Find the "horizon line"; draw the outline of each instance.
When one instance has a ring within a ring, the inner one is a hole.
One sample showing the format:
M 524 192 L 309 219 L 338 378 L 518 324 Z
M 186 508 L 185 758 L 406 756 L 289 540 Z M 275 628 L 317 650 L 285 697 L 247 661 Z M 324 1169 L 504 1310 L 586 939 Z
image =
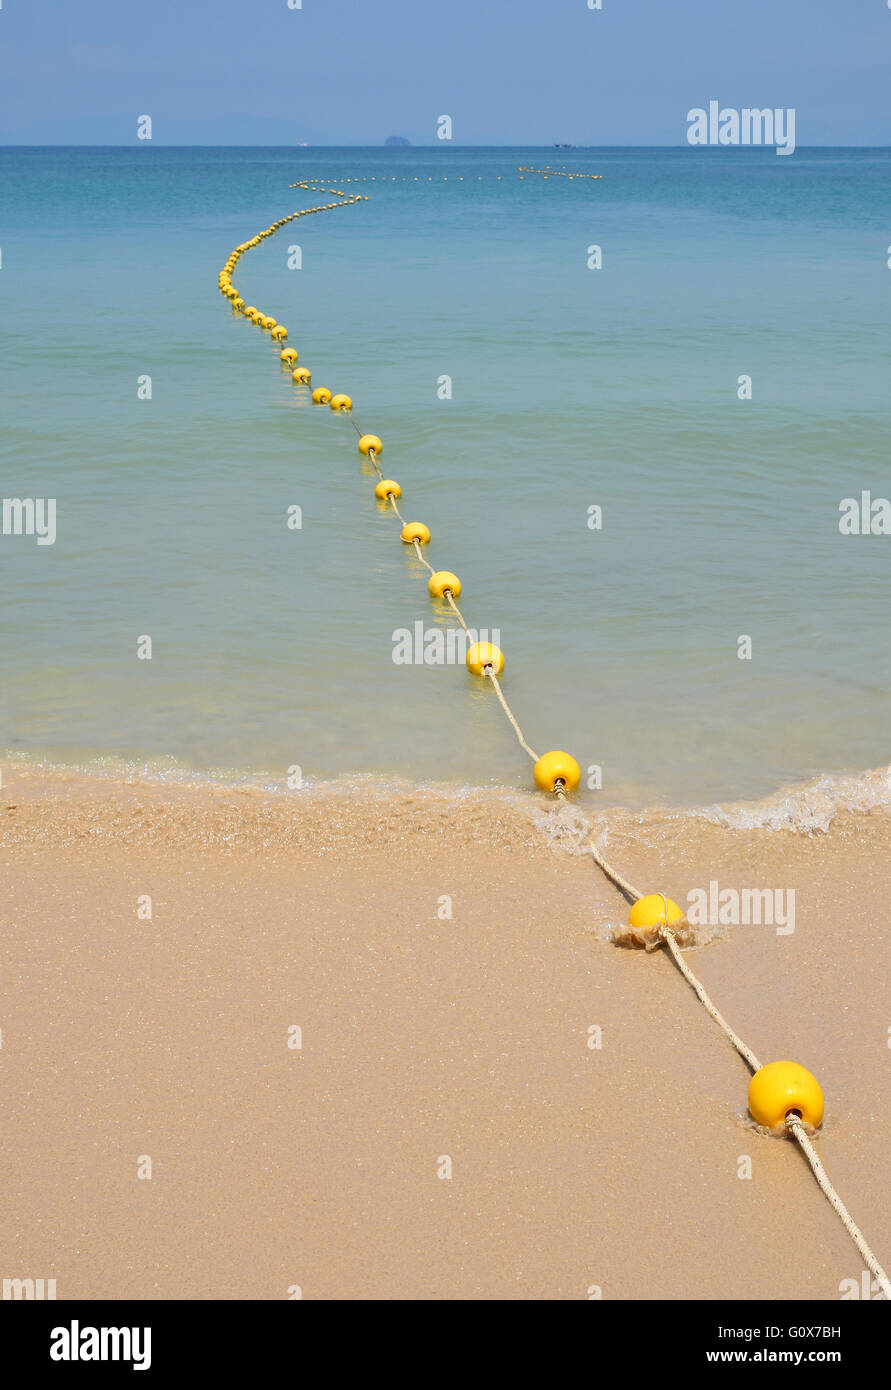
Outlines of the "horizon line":
M 202 149 L 286 149 L 291 150 L 322 149 L 410 151 L 437 149 L 444 151 L 451 150 L 537 149 L 556 150 L 678 149 L 700 154 L 707 150 L 719 153 L 774 151 L 775 145 L 691 145 L 686 141 L 673 143 L 585 144 L 526 143 L 520 144 L 458 144 L 453 141 L 425 144 L 389 145 L 385 141 L 375 144 L 344 144 L 319 142 L 293 143 L 267 143 L 223 142 L 213 143 L 165 142 L 154 139 L 144 141 L 134 140 L 99 143 L 81 142 L 70 144 L 50 142 L 0 142 L 0 149 L 143 149 L 152 147 Z M 807 149 L 838 150 L 844 149 L 865 150 L 891 149 L 891 144 L 811 144 L 796 142 L 796 150 Z

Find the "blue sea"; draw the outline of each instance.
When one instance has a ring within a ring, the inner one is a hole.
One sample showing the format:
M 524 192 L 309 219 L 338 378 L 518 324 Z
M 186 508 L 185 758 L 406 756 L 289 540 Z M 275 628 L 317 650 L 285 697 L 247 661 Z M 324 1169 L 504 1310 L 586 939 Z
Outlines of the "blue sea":
M 276 349 L 217 293 L 216 276 L 230 250 L 286 213 L 330 198 L 288 186 L 307 178 L 369 199 L 288 225 L 242 259 L 233 278 L 244 298 L 280 320 L 316 384 L 352 395 L 356 422 L 384 439 L 384 473 L 402 484 L 402 513 L 431 527 L 430 562 L 460 575 L 467 623 L 501 633 L 505 695 L 535 750 L 568 749 L 583 767 L 602 768 L 603 797 L 632 806 L 756 798 L 823 772 L 856 771 L 891 761 L 890 536 L 840 534 L 841 500 L 888 497 L 891 150 L 802 150 L 781 159 L 770 149 L 136 148 L 0 148 L 2 497 L 57 499 L 56 544 L 0 535 L 3 628 L 0 745 L 7 758 L 283 783 L 295 764 L 311 782 L 347 774 L 453 784 L 530 786 L 530 767 L 489 687 L 459 666 L 393 663 L 396 632 L 454 626 L 453 616 L 429 599 L 424 571 L 373 493 L 350 420 L 314 406 L 281 368 Z M 549 165 L 598 180 L 517 172 Z M 148 635 L 153 659 L 137 660 L 137 639 Z M 601 247 L 602 268 L 589 269 L 589 247 Z M 742 376 L 752 379 L 752 400 L 738 399 Z M 302 527 L 288 528 L 288 508 L 301 508 Z

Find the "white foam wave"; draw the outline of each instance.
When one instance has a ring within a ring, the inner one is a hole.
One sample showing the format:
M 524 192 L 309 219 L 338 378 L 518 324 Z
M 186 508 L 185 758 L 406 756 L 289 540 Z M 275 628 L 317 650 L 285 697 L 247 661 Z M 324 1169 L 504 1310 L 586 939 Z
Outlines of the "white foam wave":
M 891 810 L 891 766 L 854 775 L 838 774 L 824 774 L 796 788 L 786 788 L 755 803 L 718 804 L 689 813 L 712 823 L 734 829 L 758 829 L 783 830 L 807 834 L 826 833 L 840 811 L 863 813 L 875 810 Z

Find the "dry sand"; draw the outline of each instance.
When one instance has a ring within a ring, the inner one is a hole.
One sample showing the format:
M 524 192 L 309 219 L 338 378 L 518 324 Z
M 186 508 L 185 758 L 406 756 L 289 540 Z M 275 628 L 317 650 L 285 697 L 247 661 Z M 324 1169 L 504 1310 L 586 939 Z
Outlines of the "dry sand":
M 596 1285 L 606 1299 L 840 1298 L 840 1281 L 860 1278 L 862 1262 L 793 1144 L 756 1133 L 745 1118 L 748 1072 L 663 951 L 647 955 L 611 945 L 608 926 L 624 919 L 624 902 L 536 799 L 507 793 L 444 794 L 343 786 L 285 796 L 245 789 L 152 785 L 7 769 L 0 798 L 2 897 L 2 1276 L 56 1278 L 58 1298 L 286 1298 L 294 1285 L 309 1299 L 585 1299 Z M 763 1061 L 791 1056 L 819 1076 L 828 1105 L 817 1147 L 840 1191 L 883 1263 L 891 1261 L 891 1191 L 886 1172 L 891 1073 L 887 908 L 891 819 L 880 809 L 834 813 L 827 832 L 729 828 L 685 815 L 615 813 L 608 848 L 632 880 L 686 902 L 687 888 L 709 884 L 796 889 L 796 931 L 787 937 L 766 926 L 734 926 L 687 957 L 728 1019 Z M 142 894 L 152 895 L 151 921 L 136 915 Z M 441 894 L 452 897 L 452 920 L 437 916 Z M 590 1025 L 602 1028 L 602 1048 L 588 1047 Z M 742 1155 L 752 1158 L 752 1179 L 737 1177 Z M 302 1049 L 287 1046 L 291 1026 L 302 1029 Z M 136 1176 L 147 1154 L 152 1178 Z

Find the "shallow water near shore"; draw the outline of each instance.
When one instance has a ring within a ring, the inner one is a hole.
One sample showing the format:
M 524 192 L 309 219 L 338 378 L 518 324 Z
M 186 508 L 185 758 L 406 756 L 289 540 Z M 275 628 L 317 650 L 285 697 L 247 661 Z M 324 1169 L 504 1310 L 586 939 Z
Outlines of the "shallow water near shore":
M 352 393 L 357 421 L 384 437 L 386 471 L 403 485 L 406 514 L 432 526 L 431 560 L 461 575 L 467 621 L 502 633 L 506 694 L 534 748 L 569 748 L 584 767 L 601 766 L 606 805 L 700 807 L 775 797 L 779 803 L 828 774 L 857 774 L 888 762 L 891 665 L 885 633 L 890 538 L 839 534 L 839 502 L 868 488 L 883 496 L 889 409 L 886 385 L 888 151 L 708 151 L 674 150 L 157 150 L 0 150 L 5 206 L 1 296 L 10 341 L 0 372 L 5 403 L 3 495 L 56 497 L 59 535 L 51 548 L 23 536 L 0 539 L 5 634 L 0 703 L 0 747 L 29 760 L 281 784 L 295 764 L 312 783 L 348 774 L 435 784 L 527 787 L 530 769 L 490 691 L 455 667 L 393 664 L 395 630 L 449 625 L 427 598 L 425 575 L 371 499 L 349 422 L 308 406 L 281 371 L 267 339 L 233 317 L 215 290 L 216 272 L 234 244 L 313 198 L 287 188 L 300 177 L 358 178 L 370 201 L 288 227 L 244 259 L 236 277 L 244 292 L 285 323 L 315 382 Z M 547 163 L 605 175 L 600 181 L 519 177 L 516 166 Z M 153 661 L 136 661 L 137 637 L 153 637 Z M 753 375 L 753 401 L 737 400 L 739 374 Z M 288 245 L 302 242 L 303 270 L 287 269 Z M 152 375 L 152 402 L 137 401 L 137 377 Z M 590 244 L 603 246 L 603 270 L 586 269 Z M 302 530 L 287 530 L 287 507 L 303 508 Z M 740 635 L 752 636 L 752 661 L 737 659 Z M 603 507 L 603 530 L 587 528 L 590 506 Z M 450 401 L 436 397 L 443 373 L 454 382 Z

